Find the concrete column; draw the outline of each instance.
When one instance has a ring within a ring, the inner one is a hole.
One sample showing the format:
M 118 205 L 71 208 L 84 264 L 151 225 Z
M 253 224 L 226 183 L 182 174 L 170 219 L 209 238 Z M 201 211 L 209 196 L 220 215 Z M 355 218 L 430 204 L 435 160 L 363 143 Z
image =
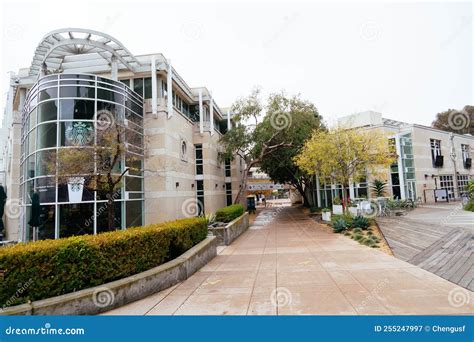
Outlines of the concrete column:
M 209 107 L 210 105 L 210 135 L 212 136 L 214 133 L 214 126 L 213 109 L 213 101 L 211 93 L 209 96 L 210 96 Z
M 151 60 L 151 71 L 152 91 L 152 114 L 156 116 L 158 111 L 158 94 L 157 83 L 156 62 L 156 57 L 152 55 Z
M 351 180 L 349 186 L 349 196 L 351 199 L 355 198 L 355 191 L 354 189 L 355 185 L 352 179 Z
M 199 117 L 200 121 L 199 122 L 200 132 L 202 135 L 204 131 L 203 122 L 204 118 L 203 117 L 204 113 L 203 108 L 202 91 L 202 89 L 199 89 L 198 95 L 199 99 Z
M 172 117 L 173 115 L 173 100 L 172 81 L 172 70 L 171 61 L 172 60 L 168 59 L 167 82 L 167 94 L 168 98 L 167 102 L 168 118 Z
M 116 57 L 112 55 L 111 60 L 111 78 L 116 81 L 118 80 L 118 66 L 117 59 Z
M 228 108 L 227 113 L 227 129 L 230 130 L 231 128 L 231 120 L 230 115 L 230 111 Z
M 320 182 L 319 177 L 320 176 L 316 175 L 316 186 L 317 198 L 318 206 L 321 207 L 322 207 L 321 199 L 320 188 Z

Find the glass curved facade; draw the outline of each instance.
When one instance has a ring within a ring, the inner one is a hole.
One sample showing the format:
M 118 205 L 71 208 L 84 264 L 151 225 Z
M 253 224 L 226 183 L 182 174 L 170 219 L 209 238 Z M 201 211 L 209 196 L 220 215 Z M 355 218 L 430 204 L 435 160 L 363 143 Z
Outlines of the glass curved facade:
M 33 86 L 27 94 L 22 120 L 20 193 L 25 207 L 23 222 L 25 229 L 23 237 L 26 242 L 33 239 L 33 231 L 28 223 L 31 217 L 31 205 L 33 193 L 38 193 L 40 204 L 40 226 L 34 231 L 38 239 L 51 239 L 86 234 L 96 234 L 108 230 L 108 204 L 107 197 L 89 184 L 87 175 L 75 183 L 65 183 L 58 181 L 58 176 L 55 166 L 60 162 L 65 150 L 72 147 L 89 148 L 94 145 L 100 145 L 100 133 L 104 115 L 123 129 L 125 151 L 113 171 L 116 176 L 129 169 L 113 196 L 115 213 L 114 229 L 122 229 L 143 224 L 143 160 L 144 156 L 143 119 L 143 98 L 121 82 L 94 75 L 84 74 L 53 74 L 41 78 Z M 92 162 L 93 168 L 97 171 L 97 162 Z

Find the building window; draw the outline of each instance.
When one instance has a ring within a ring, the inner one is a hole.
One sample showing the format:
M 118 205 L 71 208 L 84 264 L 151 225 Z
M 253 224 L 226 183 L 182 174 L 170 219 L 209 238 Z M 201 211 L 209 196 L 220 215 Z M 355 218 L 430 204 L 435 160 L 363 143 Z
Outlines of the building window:
M 226 158 L 225 161 L 225 177 L 231 177 L 231 162 L 230 158 Z
M 202 146 L 201 144 L 197 144 L 196 146 L 195 144 L 195 151 L 196 169 L 196 175 L 202 175 L 203 173 L 203 153 Z
M 152 98 L 152 81 L 151 77 L 147 78 L 144 78 L 144 97 L 145 99 L 149 99 Z
M 461 197 L 468 194 L 468 192 L 466 189 L 466 187 L 469 181 L 469 175 L 464 175 L 458 174 L 457 177 L 458 192 L 460 197 Z
M 187 161 L 187 146 L 186 141 L 182 140 L 181 143 L 180 156 L 181 160 L 186 161 Z
M 449 199 L 453 199 L 455 198 L 454 187 L 453 176 L 451 175 L 442 175 L 439 177 L 440 181 L 440 188 L 443 189 L 447 190 L 448 196 Z
M 204 181 L 202 180 L 198 180 L 196 181 L 197 185 L 197 190 L 196 194 L 197 202 L 197 210 L 198 216 L 200 216 L 204 214 Z
M 430 139 L 431 153 L 433 166 L 436 167 L 442 167 L 443 165 L 443 157 L 441 154 L 441 141 L 436 139 Z
M 225 184 L 226 194 L 226 204 L 227 206 L 232 205 L 232 186 L 230 182 L 229 182 Z
M 470 146 L 466 144 L 462 144 L 461 147 L 461 151 L 464 168 L 468 168 L 467 169 L 471 168 L 472 163 L 472 159 L 470 157 Z
M 137 78 L 133 80 L 133 90 L 141 96 L 143 96 L 143 79 L 141 78 Z
M 105 191 L 93 191 L 90 176 L 71 178 L 71 183 L 57 182 L 57 172 L 49 166 L 62 163 L 57 151 L 63 151 L 71 146 L 78 148 L 89 146 L 96 141 L 100 145 L 98 130 L 98 114 L 103 112 L 111 116 L 118 124 L 122 124 L 125 116 L 129 112 L 128 103 L 134 102 L 132 106 L 137 113 L 143 113 L 142 100 L 138 95 L 127 89 L 121 83 L 96 76 L 75 74 L 48 75 L 48 79 L 54 78 L 61 81 L 59 88 L 60 100 L 49 100 L 38 104 L 37 109 L 31 106 L 32 100 L 38 96 L 39 87 L 33 86 L 26 98 L 24 118 L 29 121 L 24 122 L 22 136 L 21 193 L 27 214 L 31 209 L 31 194 L 36 191 L 40 199 L 42 225 L 37 233 L 37 239 L 61 238 L 75 235 L 99 233 L 108 229 Z M 124 185 L 119 187 L 115 201 L 115 229 L 123 229 L 132 225 L 139 225 L 142 220 L 143 181 L 142 176 L 143 154 L 143 117 L 133 113 L 133 119 L 124 133 L 127 150 L 123 157 L 129 167 L 134 168 L 129 171 L 130 175 L 124 179 Z M 33 237 L 27 225 L 28 215 L 24 215 L 22 225 L 26 242 Z M 112 172 L 119 173 L 124 170 L 123 162 L 119 162 Z M 112 87 L 117 90 L 112 92 L 104 87 Z M 87 166 L 83 171 L 89 174 Z M 38 81 L 40 85 L 46 77 Z M 55 93 L 49 91 L 50 98 Z M 135 200 L 129 206 L 129 200 Z M 80 87 L 72 84 L 86 85 Z M 84 164 L 91 162 L 85 159 Z M 126 191 L 128 196 L 123 196 Z

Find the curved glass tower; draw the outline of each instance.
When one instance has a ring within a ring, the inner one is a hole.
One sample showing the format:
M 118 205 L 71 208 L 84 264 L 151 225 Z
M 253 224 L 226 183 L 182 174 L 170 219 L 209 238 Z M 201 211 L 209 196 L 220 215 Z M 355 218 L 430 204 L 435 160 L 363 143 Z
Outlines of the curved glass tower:
M 143 160 L 144 156 L 143 119 L 143 98 L 123 83 L 95 75 L 83 74 L 55 74 L 41 77 L 32 87 L 27 95 L 22 119 L 20 192 L 25 211 L 23 226 L 28 227 L 25 238 L 26 242 L 34 238 L 43 239 L 61 238 L 75 235 L 96 234 L 108 230 L 108 197 L 102 192 L 94 190 L 87 175 L 72 177 L 70 182 L 59 181 L 57 167 L 68 148 L 89 148 L 95 145 L 100 145 L 100 133 L 104 125 L 112 123 L 119 125 L 123 131 L 125 151 L 121 155 L 112 173 L 119 175 L 128 169 L 113 196 L 114 202 L 114 229 L 122 229 L 143 224 Z M 39 217 L 40 226 L 34 229 L 27 223 L 31 218 L 33 194 L 38 194 L 40 204 Z M 93 162 L 93 169 L 97 170 L 97 162 Z

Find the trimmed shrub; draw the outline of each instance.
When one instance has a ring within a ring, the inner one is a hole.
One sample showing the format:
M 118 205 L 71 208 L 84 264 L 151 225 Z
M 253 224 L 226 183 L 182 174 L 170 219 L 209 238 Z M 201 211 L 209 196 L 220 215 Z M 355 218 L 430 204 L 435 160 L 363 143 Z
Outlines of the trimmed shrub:
M 234 204 L 220 209 L 216 211 L 215 216 L 215 220 L 219 222 L 223 222 L 228 223 L 242 215 L 244 212 L 244 207 L 240 204 Z
M 353 219 L 352 215 L 348 214 L 343 214 L 345 215 L 332 215 L 331 218 L 331 225 L 335 224 L 333 223 L 339 220 L 342 220 L 346 222 L 347 228 L 351 228 L 353 225 Z
M 474 212 L 474 199 L 472 199 L 464 206 L 464 210 Z
M 142 272 L 175 258 L 207 237 L 207 220 L 203 218 L 189 218 L 175 221 L 132 228 L 122 231 L 109 232 L 96 235 L 86 235 L 54 240 L 46 240 L 24 244 L 20 244 L 0 249 L 0 307 L 9 306 L 56 296 L 96 286 Z
M 359 215 L 354 218 L 352 223 L 353 227 L 360 228 L 364 230 L 368 228 L 370 224 L 369 220 L 366 217 L 362 216 Z
M 336 233 L 340 233 L 346 230 L 347 230 L 348 226 L 346 221 L 342 219 L 340 219 L 332 223 L 333 231 Z

